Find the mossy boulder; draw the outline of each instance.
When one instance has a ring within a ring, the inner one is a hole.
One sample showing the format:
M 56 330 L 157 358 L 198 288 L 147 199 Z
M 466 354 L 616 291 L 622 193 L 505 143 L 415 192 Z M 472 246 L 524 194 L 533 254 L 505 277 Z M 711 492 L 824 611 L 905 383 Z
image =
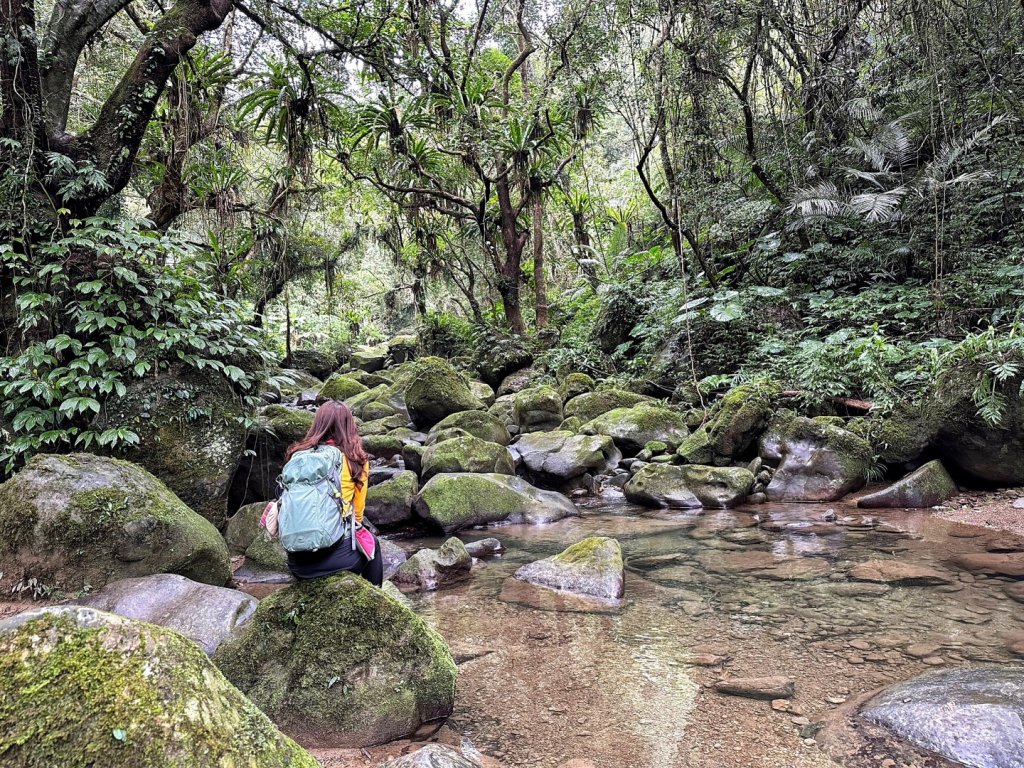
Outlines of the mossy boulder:
M 770 420 L 776 400 L 782 388 L 773 381 L 745 384 L 734 388 L 722 399 L 712 419 L 706 426 L 709 446 L 716 456 L 731 458 L 742 458 L 754 446 Z
M 568 498 L 558 493 L 539 490 L 521 478 L 502 474 L 437 474 L 420 490 L 415 507 L 417 514 L 435 524 L 447 533 L 474 526 L 497 522 L 526 523 L 547 523 L 577 514 L 576 508 Z
M 293 350 L 290 356 L 281 361 L 281 367 L 301 370 L 306 372 L 318 379 L 325 380 L 338 366 L 337 358 L 314 350 Z
M 227 678 L 288 734 L 301 735 L 304 743 L 325 747 L 364 747 L 406 737 L 439 727 L 453 710 L 457 671 L 446 642 L 417 615 L 362 578 L 348 573 L 294 584 L 263 599 L 253 619 L 236 636 L 220 646 L 213 658 Z
M 725 467 L 694 465 L 684 465 L 677 468 L 683 481 L 705 508 L 732 508 L 743 503 L 751 492 L 755 481 L 755 475 L 744 467 Z
M 10 585 L 33 577 L 43 584 L 75 593 L 87 586 L 97 588 L 117 579 L 161 573 L 177 573 L 199 582 L 222 585 L 230 579 L 230 555 L 222 537 L 213 525 L 186 506 L 160 481 L 144 469 L 125 461 L 86 454 L 54 455 L 39 454 L 31 459 L 24 468 L 0 487 L 0 563 L 4 563 L 0 585 Z
M 439 358 L 429 357 L 417 361 L 405 391 L 405 402 L 411 419 L 418 428 L 425 429 L 430 428 L 451 414 L 469 410 L 485 410 L 484 404 L 472 394 L 467 380 L 450 365 Z
M 384 346 L 375 346 L 373 347 L 364 347 L 353 352 L 349 358 L 349 364 L 353 368 L 365 371 L 369 373 L 374 373 L 384 368 L 388 358 L 388 349 Z
M 867 441 L 848 430 L 829 424 L 785 413 L 775 419 L 761 439 L 760 454 L 763 460 L 778 466 L 765 492 L 769 501 L 810 502 L 838 500 L 847 494 L 864 486 L 872 460 L 872 449 Z
M 177 574 L 155 574 L 150 576 L 121 580 L 110 583 L 98 591 L 76 600 L 75 604 L 162 626 L 175 631 L 196 643 L 208 654 L 212 654 L 220 644 L 247 622 L 255 612 L 258 602 L 255 598 L 238 590 L 198 583 Z
M 522 459 L 522 466 L 528 477 L 539 485 L 560 490 L 571 490 L 579 484 L 585 474 L 603 472 L 616 466 L 621 459 L 621 454 L 610 437 L 599 435 L 579 435 L 565 431 L 537 432 L 524 435 L 512 446 L 512 451 Z
M 526 368 L 511 373 L 502 379 L 496 391 L 497 396 L 514 395 L 525 389 L 529 388 L 537 384 L 544 377 L 542 372 L 532 368 Z
M 371 457 L 389 459 L 394 456 L 402 454 L 404 443 L 400 437 L 390 434 L 383 435 L 366 435 L 362 440 L 364 448 Z
M 690 434 L 683 413 L 663 406 L 642 403 L 632 407 L 614 409 L 585 424 L 581 429 L 581 433 L 606 435 L 612 438 L 619 449 L 627 456 L 636 456 L 648 442 L 657 440 L 674 449 Z
M 563 420 L 563 421 L 559 426 L 557 431 L 566 431 L 575 433 L 582 429 L 584 423 L 578 416 L 574 416 Z
M 102 766 L 106 768 L 205 768 L 209 766 L 251 766 L 255 768 L 317 768 L 318 761 L 281 733 L 261 711 L 225 679 L 198 646 L 172 630 L 84 607 L 60 606 L 31 611 L 0 623 L 0 762 L 13 768 L 55 768 L 59 766 Z
M 564 403 L 576 397 L 593 392 L 596 387 L 594 379 L 588 375 L 583 373 L 571 373 L 562 380 L 559 390 Z
M 236 510 L 244 505 L 272 498 L 276 492 L 276 481 L 283 468 L 288 447 L 304 437 L 312 425 L 314 415 L 307 411 L 288 408 L 280 405 L 270 405 L 259 414 L 256 425 L 247 438 L 245 455 L 240 456 L 232 478 L 228 496 L 228 511 Z
M 618 600 L 624 595 L 624 567 L 620 545 L 615 539 L 604 537 L 590 537 L 571 546 L 559 554 L 521 567 L 513 574 L 516 579 L 552 589 L 609 600 Z
M 506 377 L 530 366 L 533 362 L 533 355 L 523 337 L 511 337 L 493 340 L 489 343 L 478 345 L 476 367 L 482 379 L 492 387 L 498 387 Z
M 243 554 L 261 530 L 260 521 L 267 502 L 257 502 L 243 506 L 230 518 L 224 531 L 224 537 L 230 551 L 236 554 Z
M 566 401 L 564 408 L 564 414 L 565 418 L 578 417 L 586 423 L 610 411 L 620 408 L 628 408 L 646 402 L 655 402 L 651 398 L 621 389 L 603 389 L 598 391 L 581 394 Z
M 365 515 L 368 520 L 375 525 L 391 525 L 412 519 L 412 509 L 419 487 L 419 483 L 416 473 L 411 471 L 402 471 L 394 477 L 370 486 L 367 491 Z
M 382 385 L 389 386 L 394 383 L 393 378 L 385 372 L 370 373 L 359 369 L 344 371 L 346 377 L 363 385 L 369 389 L 372 389 Z
M 550 431 L 556 429 L 563 422 L 562 399 L 557 390 L 550 386 L 540 386 L 524 389 L 516 394 L 514 402 L 514 414 L 515 422 L 521 433 L 540 431 Z
M 504 425 L 509 426 L 515 424 L 515 395 L 498 396 L 494 403 L 488 407 L 487 412 L 496 418 Z
M 229 489 L 236 467 L 246 447 L 247 433 L 243 420 L 249 413 L 226 379 L 179 365 L 161 376 L 131 380 L 123 397 L 108 400 L 94 427 L 99 430 L 120 426 L 132 429 L 139 437 L 138 445 L 119 448 L 115 455 L 144 467 L 163 481 L 186 504 L 220 528 L 227 518 Z
M 707 465 L 712 463 L 715 459 L 715 453 L 710 435 L 707 429 L 701 427 L 690 434 L 681 442 L 676 452 L 679 459 L 686 463 Z
M 472 558 L 462 541 L 452 536 L 438 550 L 428 549 L 421 549 L 400 566 L 392 578 L 394 582 L 401 585 L 405 588 L 420 591 L 432 591 L 468 578 L 472 567 Z
M 462 436 L 454 434 L 449 430 L 460 430 L 465 434 L 471 435 L 479 439 L 507 446 L 511 440 L 504 422 L 487 411 L 474 410 L 455 413 L 438 422 L 430 431 L 428 435 L 428 442 L 433 443 L 441 442 L 442 436 L 449 435 L 443 439 L 448 439 L 452 436 Z
M 284 573 L 288 572 L 288 557 L 279 539 L 269 535 L 266 530 L 261 528 L 257 533 L 245 552 L 245 564 L 255 572 L 265 572 Z
M 480 400 L 487 407 L 493 404 L 496 398 L 496 394 L 493 388 L 489 385 L 480 381 L 471 380 L 469 383 L 470 390 L 474 397 Z
M 687 484 L 687 478 L 682 472 L 683 467 L 657 463 L 644 465 L 622 488 L 628 502 L 653 507 L 690 508 L 699 508 L 704 506 Z
M 389 360 L 394 363 L 399 364 L 412 360 L 416 357 L 419 347 L 419 338 L 417 334 L 413 333 L 404 333 L 392 337 L 386 344 Z
M 319 391 L 317 401 L 322 403 L 330 400 L 345 401 L 368 390 L 366 385 L 343 373 L 335 373 L 327 380 Z
M 408 420 L 400 414 L 393 414 L 393 415 L 370 421 L 364 421 L 359 428 L 360 434 L 364 436 L 373 435 L 383 435 L 403 429 L 407 429 Z
M 888 487 L 859 498 L 856 505 L 865 508 L 929 508 L 943 503 L 957 493 L 956 485 L 945 468 L 939 460 L 932 460 Z
M 511 475 L 515 474 L 515 465 L 507 448 L 499 444 L 483 440 L 470 436 L 458 437 L 428 446 L 422 455 L 421 462 L 421 476 L 424 482 L 439 473 L 495 473 Z

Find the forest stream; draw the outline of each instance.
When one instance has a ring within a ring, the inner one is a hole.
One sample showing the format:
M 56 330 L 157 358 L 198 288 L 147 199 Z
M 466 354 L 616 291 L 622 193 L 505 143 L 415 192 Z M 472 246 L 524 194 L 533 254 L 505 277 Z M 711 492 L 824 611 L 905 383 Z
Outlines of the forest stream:
M 655 511 L 627 504 L 616 491 L 582 503 L 582 516 L 543 526 L 510 525 L 464 533 L 466 542 L 496 535 L 506 548 L 503 556 L 478 564 L 469 580 L 437 592 L 409 595 L 415 609 L 447 637 L 460 668 L 456 708 L 448 726 L 482 752 L 510 765 L 555 768 L 573 759 L 622 768 L 836 766 L 814 743 L 814 721 L 850 698 L 938 666 L 1010 661 L 1007 643 L 1024 638 L 1024 607 L 1006 596 L 1003 579 L 948 570 L 949 555 L 995 548 L 1012 534 L 938 520 L 927 511 L 884 510 L 870 516 L 844 504 L 763 505 L 726 511 Z M 556 554 L 576 541 L 597 534 L 619 540 L 628 572 L 622 607 L 594 603 L 525 585 L 510 578 L 519 565 Z M 852 580 L 847 573 L 856 564 L 878 559 L 931 569 L 948 576 L 949 583 L 901 586 Z M 717 693 L 710 686 L 721 677 L 778 676 L 796 681 L 793 700 L 773 703 Z M 341 751 L 318 754 L 332 768 L 370 764 L 363 754 Z M 396 539 L 404 547 L 439 546 L 441 539 Z M 862 764 L 882 766 L 882 754 Z M 372 751 L 375 758 L 389 753 L 386 747 Z

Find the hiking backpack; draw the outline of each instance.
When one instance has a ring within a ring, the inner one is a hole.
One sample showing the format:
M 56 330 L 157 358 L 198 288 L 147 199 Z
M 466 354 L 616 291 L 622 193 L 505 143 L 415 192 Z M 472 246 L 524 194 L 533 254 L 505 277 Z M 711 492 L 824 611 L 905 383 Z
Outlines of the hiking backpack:
M 350 507 L 341 496 L 341 476 L 344 456 L 335 446 L 323 445 L 312 449 L 296 452 L 285 465 L 278 481 L 283 491 L 279 504 L 278 529 L 281 543 L 286 552 L 312 552 L 333 545 L 348 533 L 352 518 Z

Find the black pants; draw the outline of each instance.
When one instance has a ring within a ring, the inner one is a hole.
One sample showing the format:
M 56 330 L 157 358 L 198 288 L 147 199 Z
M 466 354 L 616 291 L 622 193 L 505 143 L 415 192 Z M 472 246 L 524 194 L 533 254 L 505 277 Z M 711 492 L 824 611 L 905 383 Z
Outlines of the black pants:
M 292 574 L 300 579 L 308 579 L 319 578 L 345 571 L 356 573 L 379 588 L 383 584 L 383 566 L 382 551 L 379 540 L 375 537 L 376 545 L 373 559 L 369 560 L 357 549 L 353 549 L 351 537 L 346 536 L 330 547 L 316 552 L 288 553 L 288 566 Z

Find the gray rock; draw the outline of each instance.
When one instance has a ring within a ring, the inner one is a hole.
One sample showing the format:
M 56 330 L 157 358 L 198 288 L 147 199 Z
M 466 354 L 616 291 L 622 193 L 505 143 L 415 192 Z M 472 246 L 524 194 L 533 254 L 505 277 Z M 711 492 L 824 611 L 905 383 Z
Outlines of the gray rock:
M 598 434 L 610 436 L 625 456 L 634 456 L 641 451 L 648 442 L 658 441 L 667 445 L 674 451 L 689 433 L 684 416 L 680 412 L 663 406 L 645 403 L 641 403 L 632 407 L 615 409 L 607 412 L 587 423 L 580 429 L 583 434 Z
M 256 599 L 237 590 L 197 583 L 177 574 L 158 574 L 145 577 L 122 580 L 110 583 L 98 592 L 75 601 L 74 603 L 169 628 L 192 640 L 208 654 L 212 654 L 221 643 L 251 618 L 258 604 Z
M 505 550 L 500 540 L 496 538 L 487 538 L 466 544 L 466 548 L 470 555 L 475 558 L 480 558 L 489 557 L 501 554 Z
M 646 464 L 639 468 L 623 488 L 626 499 L 630 502 L 647 506 L 681 508 L 699 508 L 703 505 L 690 489 L 682 472 L 683 467 L 659 464 Z
M 385 581 L 389 580 L 397 572 L 398 568 L 408 560 L 408 556 L 405 550 L 392 542 L 385 539 L 378 538 L 378 544 L 381 548 L 384 571 L 384 577 Z
M 869 494 L 858 499 L 857 506 L 864 508 L 929 508 L 943 503 L 957 493 L 957 487 L 939 459 L 929 462 L 885 489 Z
M 417 552 L 398 568 L 392 579 L 397 583 L 412 587 L 420 591 L 432 591 L 468 578 L 472 567 L 472 558 L 459 538 L 451 537 L 438 550 L 422 549 Z
M 952 669 L 930 672 L 889 687 L 866 703 L 859 714 L 868 721 L 883 726 L 906 741 L 973 768 L 1024 768 L 1024 665 L 1009 665 L 966 669 Z
M 552 386 L 539 386 L 521 390 L 516 394 L 514 402 L 514 418 L 521 434 L 538 431 L 551 431 L 557 429 L 563 420 L 562 401 L 560 394 Z
M 426 482 L 435 475 L 443 473 L 494 473 L 512 475 L 516 473 L 513 459 L 507 448 L 499 444 L 467 435 L 446 440 L 427 447 L 421 455 L 421 477 Z
M 621 459 L 621 454 L 610 437 L 599 435 L 578 435 L 564 431 L 536 432 L 523 435 L 511 448 L 513 455 L 518 455 L 529 478 L 539 484 L 564 490 L 569 490 L 578 486 L 580 478 L 589 472 L 603 472 L 616 466 Z
M 416 473 L 407 470 L 398 472 L 391 478 L 371 486 L 367 490 L 365 517 L 375 525 L 391 525 L 412 519 L 412 507 L 419 489 L 419 483 Z
M 809 502 L 838 500 L 849 493 L 863 487 L 872 456 L 871 447 L 864 439 L 836 425 L 796 416 L 779 419 L 771 425 L 761 441 L 760 454 L 764 460 L 779 464 L 766 490 L 768 501 Z
M 793 698 L 795 691 L 795 685 L 793 680 L 778 676 L 750 678 L 731 678 L 715 682 L 715 688 L 718 692 L 742 697 L 765 700 L 786 699 Z
M 612 600 L 620 599 L 624 593 L 624 569 L 620 544 L 614 539 L 603 537 L 590 537 L 571 546 L 558 555 L 523 566 L 515 572 L 514 578 L 536 585 L 571 593 Z
M 427 357 L 412 363 L 408 383 L 405 389 L 404 399 L 410 416 L 417 428 L 423 429 L 432 427 L 446 417 L 461 411 L 472 410 L 484 410 L 484 404 L 472 394 L 467 380 L 445 361 L 435 357 Z
M 439 744 L 430 744 L 414 752 L 392 759 L 380 765 L 379 768 L 481 768 L 480 763 L 465 757 L 460 753 L 449 747 Z

